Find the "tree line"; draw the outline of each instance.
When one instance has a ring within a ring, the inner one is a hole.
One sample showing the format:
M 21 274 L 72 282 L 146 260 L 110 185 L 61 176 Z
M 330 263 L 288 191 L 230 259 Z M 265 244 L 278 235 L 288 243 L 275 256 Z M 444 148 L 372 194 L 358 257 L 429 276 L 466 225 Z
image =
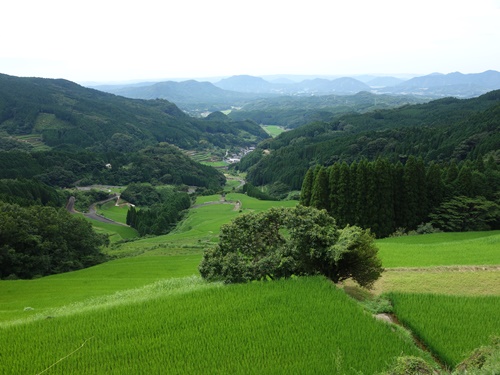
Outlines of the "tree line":
M 21 151 L 0 151 L 0 179 L 14 179 L 18 178 L 35 179 L 49 186 L 66 188 L 76 185 L 84 186 L 94 184 L 117 185 L 126 185 L 130 183 L 147 181 L 157 184 L 180 184 L 200 186 L 209 189 L 218 189 L 226 182 L 223 174 L 214 168 L 195 162 L 181 151 L 173 146 L 163 143 L 155 146 L 150 146 L 138 151 L 129 150 L 128 152 L 109 150 L 105 152 L 74 151 L 61 148 L 49 151 L 28 153 Z
M 156 189 L 149 184 L 131 184 L 125 189 L 121 195 L 122 198 L 135 205 L 143 206 L 139 209 L 134 206 L 130 207 L 127 213 L 126 223 L 137 230 L 140 236 L 149 235 L 161 235 L 170 232 L 175 226 L 182 216 L 182 212 L 190 207 L 191 203 L 190 197 L 184 192 L 176 191 L 172 188 L 165 187 L 160 189 Z
M 327 167 L 318 165 L 308 170 L 303 181 L 300 199 L 301 204 L 327 210 L 337 221 L 341 227 L 349 224 L 371 229 L 378 237 L 387 237 L 402 227 L 406 231 L 415 230 L 422 224 L 429 223 L 444 230 L 483 230 L 500 228 L 500 171 L 492 156 L 485 161 L 481 158 L 459 164 L 453 162 L 442 164 L 435 163 L 425 164 L 422 158 L 410 156 L 404 164 L 400 162 L 392 163 L 387 159 L 379 158 L 374 161 L 363 160 L 351 163 L 337 162 Z
M 101 246 L 106 246 L 109 242 L 107 236 L 95 233 L 91 224 L 82 218 L 72 215 L 62 208 L 36 205 L 25 207 L 0 201 L 0 278 L 31 278 L 76 270 L 94 265 L 106 261 L 106 257 L 100 250 Z

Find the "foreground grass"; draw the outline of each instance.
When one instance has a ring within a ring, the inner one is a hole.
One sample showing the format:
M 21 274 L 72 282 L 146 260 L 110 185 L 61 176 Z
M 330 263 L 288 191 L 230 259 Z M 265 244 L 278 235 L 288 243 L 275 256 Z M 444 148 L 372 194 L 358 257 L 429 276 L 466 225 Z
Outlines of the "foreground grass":
M 498 336 L 500 332 L 500 322 L 499 318 L 500 306 L 500 296 L 480 296 L 472 297 L 425 294 L 391 293 L 389 296 L 394 306 L 394 310 L 400 321 L 425 343 L 427 347 L 445 363 L 452 368 L 467 357 L 467 354 L 477 347 L 488 344 L 491 336 Z
M 80 304 L 49 319 L 42 319 L 22 324 L 15 324 L 2 328 L 0 374 L 38 373 L 50 367 L 50 374 L 120 374 L 157 373 L 180 374 L 192 373 L 215 374 L 308 374 L 328 373 L 349 374 L 372 374 L 384 370 L 396 355 L 423 355 L 410 340 L 387 324 L 377 321 L 367 314 L 342 291 L 323 278 L 315 277 L 227 286 L 203 283 L 199 278 L 190 278 L 167 282 L 160 281 L 144 288 Z
M 123 258 L 82 270 L 31 280 L 0 280 L 0 323 L 12 320 L 24 319 L 39 315 L 51 315 L 51 310 L 87 299 L 111 294 L 121 290 L 140 287 L 161 279 L 181 277 L 198 274 L 197 267 L 200 260 L 200 255 L 176 255 L 178 256 L 141 257 Z M 32 308 L 25 311 L 27 307 Z

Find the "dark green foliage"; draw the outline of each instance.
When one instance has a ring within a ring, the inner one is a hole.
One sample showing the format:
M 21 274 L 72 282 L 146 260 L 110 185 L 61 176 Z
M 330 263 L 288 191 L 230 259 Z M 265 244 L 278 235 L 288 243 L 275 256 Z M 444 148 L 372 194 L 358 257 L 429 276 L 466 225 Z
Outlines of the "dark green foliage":
M 362 113 L 373 111 L 377 109 L 386 109 L 413 103 L 420 103 L 427 100 L 408 96 L 377 95 L 366 92 L 360 92 L 354 95 L 328 95 L 306 96 L 283 96 L 258 100 L 253 101 L 243 106 L 241 110 L 232 111 L 229 115 L 232 119 L 238 120 L 249 119 L 261 124 L 270 124 L 283 126 L 289 128 L 296 128 L 312 122 L 321 121 L 330 121 L 332 117 L 340 114 L 357 112 Z M 378 117 L 383 116 L 381 112 L 376 112 L 374 117 Z
M 82 185 L 96 183 L 112 185 L 125 185 L 135 182 L 145 182 L 192 185 L 213 189 L 217 189 L 226 182 L 223 174 L 214 168 L 197 163 L 178 149 L 165 143 L 161 143 L 155 146 L 149 146 L 137 152 L 107 152 L 97 153 L 86 151 L 78 151 L 54 150 L 29 154 L 17 151 L 5 152 L 0 152 L 0 160 L 6 168 L 0 168 L 0 178 L 35 178 L 48 185 L 60 187 L 70 187 L 78 183 Z
M 361 286 L 370 287 L 380 276 L 382 271 L 381 262 L 377 255 L 378 251 L 374 244 L 374 240 L 370 233 L 358 227 L 349 227 L 339 230 L 333 218 L 327 214 L 325 210 L 318 210 L 308 207 L 298 206 L 294 208 L 274 208 L 264 212 L 247 214 L 238 217 L 231 223 L 224 225 L 221 229 L 218 246 L 206 250 L 199 268 L 201 276 L 210 281 L 223 281 L 227 283 L 234 283 L 288 277 L 295 275 L 309 275 L 322 274 L 336 282 L 351 278 Z
M 310 204 L 314 179 L 314 171 L 312 168 L 307 171 L 302 186 L 300 198 L 300 203 L 305 206 L 309 206 Z
M 475 197 L 457 196 L 452 199 L 442 203 L 430 216 L 433 225 L 446 231 L 477 231 L 488 230 L 496 228 L 500 225 L 500 205 L 494 202 L 488 200 L 483 197 Z
M 176 223 L 180 220 L 183 211 L 190 207 L 191 201 L 187 193 L 176 191 L 172 188 L 167 187 L 155 188 L 148 184 L 132 184 L 122 193 L 121 197 L 126 200 L 141 207 L 139 210 L 134 207 L 130 207 L 127 214 L 126 223 L 137 230 L 141 236 L 150 234 L 157 235 L 165 234 L 172 230 Z
M 24 208 L 19 206 L 0 202 L 0 278 L 30 278 L 75 270 L 87 267 L 103 262 L 106 258 L 100 251 L 100 247 L 108 244 L 109 240 L 104 236 L 94 232 L 90 223 L 81 218 L 71 215 L 64 209 L 57 209 L 52 207 L 32 206 Z
M 156 189 L 149 184 L 145 183 L 142 184 L 138 183 L 133 183 L 128 185 L 126 189 L 121 193 L 121 198 L 135 205 L 144 206 L 149 206 L 160 202 L 160 195 Z
M 410 156 L 404 166 L 400 163 L 391 163 L 386 159 L 379 158 L 373 162 L 364 160 L 350 164 L 337 162 L 327 168 L 317 166 L 308 171 L 303 185 L 311 199 L 305 199 L 307 193 L 302 193 L 301 204 L 321 208 L 326 208 L 341 226 L 349 224 L 371 229 L 378 237 L 385 237 L 395 232 L 398 227 L 408 230 L 417 230 L 418 226 L 433 219 L 433 226 L 448 231 L 480 230 L 499 227 L 497 193 L 500 187 L 500 176 L 494 163 L 478 164 L 483 165 L 482 170 L 473 170 L 474 164 L 465 162 L 461 169 L 463 178 L 453 177 L 458 169 L 456 163 L 440 165 L 435 163 L 425 166 L 422 160 Z M 329 178 L 326 195 L 321 186 L 313 183 L 309 189 L 311 177 L 318 176 L 322 169 Z M 460 198 L 454 196 L 459 190 L 467 196 Z M 468 184 L 466 189 L 460 190 L 456 187 L 459 183 L 463 185 Z M 312 199 L 321 195 L 322 199 Z
M 257 186 L 269 184 L 278 181 L 286 184 L 292 189 L 299 189 L 306 172 L 311 165 L 319 164 L 327 166 L 337 161 L 345 161 L 349 163 L 364 158 L 374 160 L 378 157 L 388 158 L 393 163 L 399 161 L 405 162 L 409 155 L 422 158 L 423 163 L 471 160 L 476 160 L 500 149 L 500 101 L 494 96 L 485 95 L 477 98 L 464 100 L 438 100 L 425 104 L 404 106 L 396 109 L 379 111 L 383 118 L 374 118 L 373 113 L 344 115 L 324 122 L 315 122 L 282 134 L 271 140 L 266 140 L 253 152 L 243 158 L 239 164 L 240 170 L 249 172 L 246 179 Z M 262 152 L 269 149 L 269 153 Z
M 65 197 L 65 203 L 68 202 L 69 198 L 73 196 L 75 199 L 74 210 L 81 212 L 87 212 L 90 206 L 95 203 L 106 200 L 113 196 L 108 192 L 103 190 L 94 189 L 86 190 L 78 190 L 74 189 L 72 190 L 64 190 L 63 193 Z
M 0 178 L 5 179 L 30 178 L 43 172 L 43 169 L 34 157 L 28 153 L 14 150 L 15 151 L 0 151 Z
M 403 216 L 405 220 L 400 226 L 407 228 L 414 228 L 420 223 L 426 220 L 429 210 L 427 202 L 428 197 L 427 192 L 426 173 L 424 164 L 422 159 L 417 159 L 410 155 L 405 165 L 403 176 L 403 197 L 402 202 Z
M 242 191 L 248 195 L 248 196 L 256 198 L 260 200 L 275 200 L 275 197 L 269 195 L 262 191 L 261 190 L 250 183 L 246 183 L 243 187 Z
M 7 203 L 15 203 L 21 206 L 42 205 L 61 206 L 64 202 L 61 195 L 53 188 L 46 185 L 36 180 L 18 179 L 0 179 L 0 201 Z
M 328 175 L 325 167 L 320 167 L 314 177 L 310 201 L 310 205 L 319 209 L 328 209 L 328 197 L 329 193 L 328 186 Z

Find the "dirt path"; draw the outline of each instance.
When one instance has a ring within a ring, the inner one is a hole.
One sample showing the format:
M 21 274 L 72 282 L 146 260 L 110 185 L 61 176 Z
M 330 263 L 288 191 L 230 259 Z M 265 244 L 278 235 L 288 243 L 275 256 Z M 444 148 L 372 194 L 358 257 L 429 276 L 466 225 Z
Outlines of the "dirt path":
M 229 204 L 234 205 L 234 210 L 237 211 L 241 209 L 241 201 L 227 201 L 224 196 L 221 196 L 220 200 L 218 201 L 214 201 L 206 202 L 204 203 L 191 206 L 190 208 L 196 208 L 213 205 L 222 204 Z

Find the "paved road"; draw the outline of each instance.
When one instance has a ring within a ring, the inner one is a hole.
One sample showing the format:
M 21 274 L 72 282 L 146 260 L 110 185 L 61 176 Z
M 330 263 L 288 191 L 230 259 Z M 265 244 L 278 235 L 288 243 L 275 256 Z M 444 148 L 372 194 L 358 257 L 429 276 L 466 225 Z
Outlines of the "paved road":
M 88 212 L 83 214 L 86 217 L 90 219 L 105 223 L 113 224 L 117 225 L 128 226 L 128 225 L 109 219 L 101 215 L 97 214 L 96 206 L 102 204 L 103 204 L 116 199 L 119 199 L 119 195 L 116 195 L 108 199 L 98 202 L 94 203 L 89 207 Z M 70 213 L 74 213 L 78 212 L 74 209 L 74 197 L 71 197 L 68 202 L 66 207 Z

